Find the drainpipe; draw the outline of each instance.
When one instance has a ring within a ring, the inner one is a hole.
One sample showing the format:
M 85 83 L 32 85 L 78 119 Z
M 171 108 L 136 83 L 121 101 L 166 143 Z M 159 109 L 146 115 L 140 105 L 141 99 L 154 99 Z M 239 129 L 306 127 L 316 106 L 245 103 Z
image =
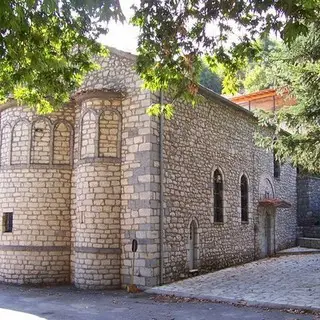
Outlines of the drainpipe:
M 277 210 L 275 207 L 274 212 L 274 227 L 273 225 L 274 229 L 274 256 L 276 253 L 276 210 Z
M 160 231 L 160 279 L 159 284 L 162 285 L 164 281 L 163 282 L 164 270 L 164 239 L 163 235 L 164 215 L 164 170 L 163 155 L 164 133 L 164 117 L 163 113 L 161 113 L 160 118 L 160 139 L 159 143 L 160 165 L 160 227 L 159 225 Z M 164 100 L 163 91 L 161 88 L 160 93 L 160 104 L 162 107 Z
M 258 225 L 259 221 L 259 214 L 260 214 L 259 210 L 259 206 L 255 207 L 255 200 L 259 201 L 259 188 L 257 193 L 256 186 L 257 188 L 256 179 L 256 148 L 255 143 L 254 141 L 252 153 L 253 155 L 253 163 L 252 167 L 253 171 L 252 180 L 252 197 L 251 201 L 252 211 L 253 234 L 253 256 L 254 260 L 257 260 L 256 235 L 257 231 L 256 229 Z M 255 194 L 258 194 L 258 199 L 255 199 Z

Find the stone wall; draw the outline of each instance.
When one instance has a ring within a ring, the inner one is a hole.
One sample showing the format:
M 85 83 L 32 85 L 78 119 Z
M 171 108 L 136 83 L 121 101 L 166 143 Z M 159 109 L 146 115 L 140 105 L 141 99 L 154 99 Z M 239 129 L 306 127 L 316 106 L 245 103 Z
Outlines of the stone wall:
M 12 106 L 1 111 L 0 178 L 0 214 L 13 213 L 13 231 L 0 233 L 0 281 L 23 283 L 73 282 L 79 288 L 115 288 L 129 283 L 132 267 L 131 241 L 135 238 L 138 242 L 134 282 L 141 287 L 159 285 L 160 265 L 160 205 L 159 120 L 146 115 L 146 109 L 152 102 L 159 103 L 159 97 L 141 89 L 142 83 L 134 70 L 135 57 L 112 49 L 109 58 L 99 58 L 100 69 L 89 74 L 81 88 L 75 93 L 73 103 L 60 111 L 46 116 L 36 115 L 28 109 Z M 178 100 L 174 119 L 165 123 L 164 134 L 164 206 L 164 281 L 169 282 L 187 276 L 190 268 L 188 257 L 194 256 L 196 268 L 207 271 L 253 260 L 260 255 L 257 245 L 257 235 L 260 220 L 257 208 L 261 195 L 272 194 L 291 203 L 292 208 L 276 210 L 274 247 L 279 250 L 295 243 L 296 217 L 295 170 L 283 164 L 280 179 L 273 179 L 273 155 L 255 146 L 254 136 L 257 126 L 251 114 L 213 94 L 204 93 L 205 99 L 194 109 Z M 223 223 L 215 223 L 213 217 L 213 173 L 218 168 L 223 180 Z M 242 174 L 246 176 L 249 186 L 249 220 L 241 222 L 240 182 Z M 190 234 L 194 242 L 194 251 L 190 250 Z
M 91 96 L 79 95 L 76 119 L 77 126 L 75 144 L 78 151 L 74 163 L 74 172 L 72 192 L 73 196 L 72 217 L 72 240 L 74 249 L 72 262 L 73 276 L 72 280 L 79 288 L 90 288 L 101 289 L 107 287 L 120 287 L 120 207 L 121 203 L 120 170 L 121 112 L 121 102 L 119 98 L 108 95 L 99 97 L 99 93 L 97 96 Z M 109 135 L 104 134 L 108 131 Z
M 274 178 L 274 169 L 273 154 L 265 150 L 259 148 L 255 148 L 255 157 L 253 165 L 255 169 L 255 182 L 254 182 L 256 189 L 254 196 L 255 202 L 255 224 L 256 229 L 261 218 L 258 208 L 258 201 L 266 195 L 261 186 L 262 179 L 269 181 L 273 189 L 273 197 L 284 200 L 291 204 L 291 208 L 277 208 L 275 212 L 275 234 L 274 243 L 276 251 L 278 251 L 296 245 L 297 229 L 297 202 L 296 179 L 296 169 L 287 163 L 282 164 L 280 168 L 280 178 Z M 256 244 L 256 258 L 260 257 L 260 252 L 258 251 L 258 246 Z M 259 129 L 255 126 L 252 131 L 252 136 Z M 265 134 L 272 134 L 272 132 L 265 132 Z
M 121 143 L 109 137 L 114 137 L 119 130 L 115 122 L 114 113 L 110 119 L 110 112 L 104 113 L 104 117 L 100 118 L 102 126 L 100 134 L 98 158 L 104 157 L 108 162 L 111 158 L 120 160 L 121 154 L 121 167 L 120 176 L 121 194 L 119 243 L 117 249 L 121 251 L 120 281 L 122 285 L 130 283 L 131 265 L 132 260 L 131 243 L 133 239 L 137 239 L 138 243 L 134 281 L 139 286 L 151 286 L 158 283 L 159 263 L 159 195 L 158 179 L 159 171 L 157 136 L 157 124 L 145 112 L 151 101 L 149 92 L 142 90 L 142 82 L 134 70 L 135 57 L 112 49 L 109 58 L 97 60 L 102 67 L 88 76 L 80 91 L 80 95 L 93 90 L 102 90 L 113 94 L 118 93 L 118 101 L 121 100 Z M 73 234 L 76 234 L 76 227 L 79 214 L 74 211 L 77 206 L 73 204 Z M 120 161 L 112 162 L 112 166 L 120 165 Z M 107 129 L 103 124 L 108 121 Z M 79 145 L 76 138 L 75 146 Z M 75 172 L 74 185 L 76 182 L 76 174 Z M 78 151 L 75 149 L 75 158 Z M 73 262 L 77 258 L 73 257 Z
M 298 207 L 298 224 L 300 231 L 300 236 L 307 237 L 316 238 L 320 238 L 320 178 L 314 176 L 299 174 L 297 178 L 297 185 Z
M 0 236 L 0 281 L 15 282 L 71 282 L 82 288 L 97 288 L 116 287 L 129 283 L 132 257 L 131 242 L 136 238 L 139 244 L 135 271 L 135 283 L 142 286 L 157 285 L 159 269 L 159 199 L 158 180 L 159 170 L 157 136 L 157 123 L 144 112 L 150 104 L 150 93 L 141 89 L 142 83 L 134 70 L 134 57 L 112 49 L 109 58 L 97 58 L 102 68 L 88 75 L 83 85 L 74 96 L 75 103 L 59 112 L 45 116 L 39 116 L 25 108 L 17 108 L 12 104 L 1 111 L 0 182 L 0 204 L 2 213 L 13 212 L 13 232 L 2 232 Z
M 270 180 L 276 196 L 289 201 L 293 206 L 289 209 L 277 210 L 276 221 L 276 238 L 275 245 L 277 249 L 294 245 L 296 238 L 296 229 L 295 170 L 288 165 L 283 165 L 280 180 L 273 179 L 273 155 L 256 147 L 254 141 L 254 134 L 258 127 L 252 115 L 229 102 L 224 102 L 211 95 L 195 108 L 180 101 L 176 103 L 174 118 L 165 123 L 164 151 L 165 185 L 164 193 L 165 203 L 164 234 L 164 278 L 166 283 L 188 276 L 189 266 L 188 262 L 189 248 L 190 226 L 193 220 L 197 227 L 196 252 L 196 267 L 203 271 L 211 270 L 251 261 L 258 255 L 256 244 L 256 229 L 258 218 L 259 185 L 261 178 L 266 177 Z M 213 173 L 217 168 L 223 176 L 224 220 L 222 224 L 213 221 Z M 243 174 L 249 179 L 249 222 L 241 222 L 240 179 Z
M 71 158 L 73 139 L 72 125 L 74 120 L 74 112 L 70 107 L 49 117 L 40 117 L 24 107 L 12 107 L 1 112 L 1 137 L 0 196 L 1 220 L 4 213 L 13 212 L 13 232 L 0 232 L 0 281 L 18 283 L 64 283 L 70 281 L 70 199 L 71 177 Z M 61 140 L 58 136 L 63 136 L 64 156 L 62 163 L 56 162 L 54 155 L 54 145 L 61 149 Z
M 281 167 L 281 172 L 280 179 L 274 179 L 275 190 L 275 194 L 277 198 L 283 199 L 287 201 L 291 204 L 291 208 L 284 209 L 278 208 L 276 211 L 276 231 L 276 241 L 275 245 L 277 251 L 285 249 L 296 245 L 297 233 L 297 202 L 296 173 L 296 169 L 288 164 L 282 164 Z

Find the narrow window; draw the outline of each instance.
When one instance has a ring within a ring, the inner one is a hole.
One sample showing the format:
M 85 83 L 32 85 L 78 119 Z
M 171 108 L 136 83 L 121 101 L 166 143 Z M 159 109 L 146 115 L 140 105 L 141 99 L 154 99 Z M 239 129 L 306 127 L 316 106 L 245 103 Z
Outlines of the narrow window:
M 214 173 L 213 177 L 214 181 L 213 180 L 214 196 L 214 222 L 223 222 L 223 181 L 221 172 L 217 169 Z
M 273 154 L 274 170 L 274 178 L 280 178 L 281 166 L 279 159 L 278 161 L 277 159 L 275 155 L 276 154 Z
M 245 175 L 242 175 L 241 180 L 241 221 L 244 222 L 248 222 L 248 181 Z
M 4 213 L 3 216 L 3 232 L 12 232 L 13 228 L 13 213 L 11 212 L 9 213 Z

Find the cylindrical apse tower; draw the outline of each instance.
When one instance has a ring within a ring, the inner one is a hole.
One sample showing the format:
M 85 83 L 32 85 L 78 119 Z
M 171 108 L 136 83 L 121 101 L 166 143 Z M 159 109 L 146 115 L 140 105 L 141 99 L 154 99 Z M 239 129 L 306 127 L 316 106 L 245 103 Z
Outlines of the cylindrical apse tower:
M 112 94 L 100 92 L 87 92 L 77 96 L 77 124 L 75 144 L 76 148 L 75 152 L 73 186 L 73 206 L 72 231 L 74 247 L 74 253 L 72 259 L 72 275 L 73 281 L 77 287 L 99 289 L 120 287 L 120 210 L 121 190 L 120 186 L 121 162 L 120 152 L 121 148 L 121 96 Z

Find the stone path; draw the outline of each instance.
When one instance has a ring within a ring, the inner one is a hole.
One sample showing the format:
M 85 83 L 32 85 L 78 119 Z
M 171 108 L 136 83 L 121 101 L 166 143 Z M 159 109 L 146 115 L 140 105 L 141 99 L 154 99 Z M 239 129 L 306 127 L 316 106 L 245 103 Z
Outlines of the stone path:
M 250 305 L 257 305 L 271 307 L 300 308 L 314 310 L 320 310 L 320 254 L 283 256 L 276 258 L 266 259 L 231 268 L 226 269 L 160 287 L 153 288 L 148 290 L 149 293 L 166 294 L 173 294 L 178 296 L 202 298 L 232 302 L 241 302 Z

